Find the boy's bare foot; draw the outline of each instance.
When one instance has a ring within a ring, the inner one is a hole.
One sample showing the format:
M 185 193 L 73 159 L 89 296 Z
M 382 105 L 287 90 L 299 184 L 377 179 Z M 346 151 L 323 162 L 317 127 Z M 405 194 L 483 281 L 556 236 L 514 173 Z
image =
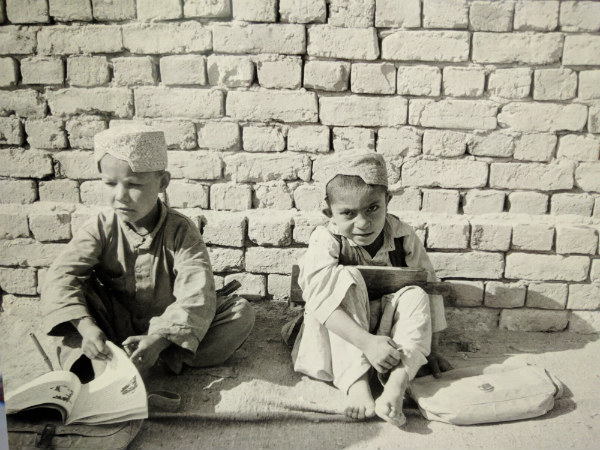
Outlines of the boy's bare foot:
M 368 381 L 368 374 L 365 374 L 354 383 L 348 390 L 348 400 L 345 413 L 348 417 L 361 420 L 375 416 L 375 402 L 371 393 Z
M 406 422 L 406 418 L 402 411 L 404 394 L 409 382 L 408 374 L 404 367 L 396 367 L 392 371 L 381 395 L 375 402 L 375 413 L 384 420 L 398 427 L 402 427 Z

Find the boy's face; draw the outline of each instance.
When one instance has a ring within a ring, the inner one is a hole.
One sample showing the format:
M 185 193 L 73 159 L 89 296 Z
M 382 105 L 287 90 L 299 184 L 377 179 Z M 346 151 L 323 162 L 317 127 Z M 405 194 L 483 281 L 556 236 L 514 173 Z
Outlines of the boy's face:
M 149 229 L 155 224 L 147 223 L 153 219 L 157 209 L 158 194 L 166 189 L 170 178 L 168 172 L 149 172 L 139 173 L 133 172 L 127 162 L 116 158 L 108 154 L 101 159 L 100 164 L 102 179 L 106 189 L 107 202 L 122 220 L 133 225 L 135 229 L 142 228 Z
M 337 191 L 329 201 L 329 209 L 324 211 L 337 227 L 341 234 L 361 246 L 368 246 L 376 240 L 384 227 L 389 196 L 384 190 L 370 187 L 366 189 L 351 189 Z

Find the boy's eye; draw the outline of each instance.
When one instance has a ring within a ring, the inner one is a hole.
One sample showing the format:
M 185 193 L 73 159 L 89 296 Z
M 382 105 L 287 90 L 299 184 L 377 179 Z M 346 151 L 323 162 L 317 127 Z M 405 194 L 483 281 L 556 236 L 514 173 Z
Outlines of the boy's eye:
M 354 212 L 350 211 L 343 211 L 341 214 L 345 217 L 352 217 L 354 216 Z
M 378 210 L 379 209 L 379 205 L 373 205 L 368 208 L 368 212 L 374 212 Z
M 111 181 L 104 181 L 104 184 L 108 186 L 112 186 L 111 187 L 116 185 L 116 183 Z

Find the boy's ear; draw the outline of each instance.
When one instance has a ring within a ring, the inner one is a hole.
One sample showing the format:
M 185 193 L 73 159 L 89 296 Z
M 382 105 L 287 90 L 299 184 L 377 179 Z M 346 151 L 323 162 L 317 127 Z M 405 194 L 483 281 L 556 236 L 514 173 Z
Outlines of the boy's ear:
M 388 191 L 388 193 L 386 193 L 386 205 L 389 205 L 390 200 L 392 199 L 392 193 L 391 195 Z
M 170 182 L 171 176 L 170 172 L 169 172 L 165 170 L 160 176 L 160 192 L 164 192 L 167 188 Z

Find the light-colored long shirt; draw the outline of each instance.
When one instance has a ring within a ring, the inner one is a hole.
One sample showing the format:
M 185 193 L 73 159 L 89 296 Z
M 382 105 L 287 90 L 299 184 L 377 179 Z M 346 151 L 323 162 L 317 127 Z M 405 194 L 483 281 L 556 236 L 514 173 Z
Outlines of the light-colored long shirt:
M 199 230 L 189 218 L 171 209 L 160 202 L 160 219 L 152 232 L 144 236 L 138 234 L 112 212 L 107 214 L 101 213 L 83 226 L 48 270 L 42 292 L 42 306 L 45 319 L 45 331 L 54 335 L 64 323 L 90 315 L 85 299 L 84 286 L 93 271 L 119 303 L 130 313 L 134 331 L 139 334 L 153 334 L 162 336 L 182 348 L 195 352 L 214 318 L 217 304 L 213 274 L 207 250 Z

